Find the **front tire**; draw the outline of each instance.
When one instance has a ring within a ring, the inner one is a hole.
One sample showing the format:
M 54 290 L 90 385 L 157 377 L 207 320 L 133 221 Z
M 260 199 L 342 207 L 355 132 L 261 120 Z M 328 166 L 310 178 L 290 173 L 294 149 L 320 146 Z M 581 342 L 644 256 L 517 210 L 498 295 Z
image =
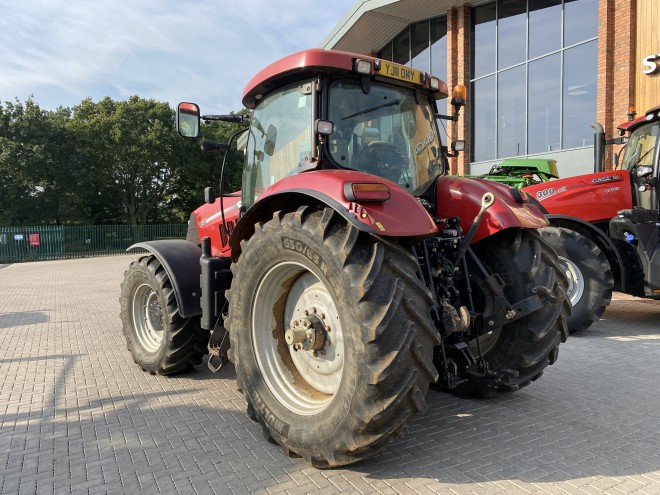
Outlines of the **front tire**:
M 484 397 L 491 397 L 518 390 L 540 377 L 547 366 L 554 364 L 558 356 L 560 342 L 565 342 L 568 333 L 565 318 L 570 310 L 568 302 L 562 297 L 556 304 L 545 306 L 538 310 L 490 332 L 470 342 L 470 350 L 475 357 L 480 353 L 491 371 L 497 373 L 509 370 L 516 372 L 506 380 L 494 386 L 485 380 L 472 380 L 458 385 L 455 390 L 458 395 L 480 395 Z M 504 294 L 511 303 L 523 300 L 533 294 L 533 289 L 541 284 L 555 294 L 558 285 L 565 290 L 566 282 L 552 250 L 534 229 L 508 229 L 481 241 L 474 246 L 474 252 L 490 273 L 498 273 L 504 283 Z M 471 274 L 477 312 L 489 313 L 497 305 L 488 293 L 477 289 L 482 278 L 477 270 L 473 268 Z
M 182 318 L 179 313 L 174 291 L 166 271 L 155 256 L 149 255 L 131 263 L 125 274 L 121 289 L 120 305 L 123 330 L 128 349 L 131 353 L 136 364 L 151 374 L 168 375 L 186 370 L 195 365 L 200 364 L 205 353 L 209 334 L 199 326 L 199 317 Z
M 611 301 L 614 284 L 610 265 L 605 255 L 593 241 L 577 232 L 569 229 L 556 227 L 548 227 L 541 230 L 541 235 L 555 250 L 568 280 L 567 296 L 572 306 L 571 315 L 566 319 L 570 333 L 582 332 L 598 321 Z
M 350 464 L 379 453 L 393 437 L 405 433 L 412 416 L 426 410 L 425 397 L 429 384 L 438 378 L 431 359 L 433 346 L 438 343 L 438 335 L 430 318 L 431 294 L 416 276 L 418 267 L 416 259 L 399 246 L 379 241 L 348 224 L 331 209 L 317 210 L 303 206 L 295 213 L 276 213 L 270 222 L 256 225 L 255 234 L 241 245 L 242 253 L 233 270 L 232 289 L 228 291 L 230 332 L 238 381 L 248 404 L 248 415 L 260 423 L 266 438 L 279 443 L 288 454 L 301 456 L 314 466 L 322 468 Z

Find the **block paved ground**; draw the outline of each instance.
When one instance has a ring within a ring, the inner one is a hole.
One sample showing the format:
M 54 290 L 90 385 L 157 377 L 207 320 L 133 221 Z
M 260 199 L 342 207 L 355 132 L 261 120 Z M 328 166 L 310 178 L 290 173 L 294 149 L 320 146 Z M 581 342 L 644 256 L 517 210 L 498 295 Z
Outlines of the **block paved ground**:
M 465 400 L 433 391 L 429 393 L 429 413 L 414 420 L 409 435 L 394 442 L 384 454 L 349 468 L 320 471 L 282 454 L 278 447 L 263 441 L 260 428 L 244 415 L 245 403 L 235 384 L 233 367 L 218 377 L 203 367 L 173 378 L 148 376 L 134 364 L 125 347 L 120 326 L 118 296 L 124 270 L 134 255 L 18 264 L 0 267 L 0 493 L 95 493 L 304 494 L 361 493 L 404 494 L 660 494 L 660 302 L 640 300 L 617 294 L 604 319 L 582 336 L 574 336 L 561 348 L 559 361 L 537 382 L 514 395 L 489 401 Z

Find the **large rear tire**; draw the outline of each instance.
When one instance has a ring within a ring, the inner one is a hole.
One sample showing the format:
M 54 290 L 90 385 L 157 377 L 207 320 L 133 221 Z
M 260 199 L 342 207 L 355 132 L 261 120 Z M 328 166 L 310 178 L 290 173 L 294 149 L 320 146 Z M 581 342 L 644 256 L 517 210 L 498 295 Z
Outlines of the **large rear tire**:
M 594 242 L 577 232 L 569 229 L 556 227 L 548 227 L 541 230 L 541 235 L 555 250 L 568 280 L 567 296 L 572 306 L 571 315 L 566 319 L 570 333 L 582 332 L 598 321 L 611 301 L 614 284 L 610 265 L 605 255 Z
M 270 222 L 255 225 L 255 235 L 241 244 L 242 254 L 233 269 L 232 289 L 228 291 L 229 309 L 228 321 L 238 382 L 246 398 L 249 416 L 260 423 L 266 438 L 281 445 L 287 454 L 301 456 L 313 466 L 321 468 L 345 465 L 362 460 L 381 451 L 392 438 L 405 433 L 412 416 L 426 410 L 425 396 L 430 382 L 437 381 L 437 372 L 432 363 L 432 350 L 439 338 L 430 318 L 431 294 L 417 276 L 417 260 L 401 246 L 386 243 L 360 232 L 329 208 L 322 210 L 303 207 L 293 213 L 277 212 Z
M 498 373 L 508 370 L 516 372 L 518 376 L 511 376 L 505 381 L 494 387 L 485 380 L 473 380 L 457 385 L 456 392 L 460 395 L 471 395 L 478 394 L 484 397 L 491 397 L 518 390 L 540 377 L 546 368 L 557 360 L 560 342 L 565 342 L 568 333 L 565 318 L 570 310 L 568 302 L 562 298 L 555 304 L 547 306 L 479 337 L 478 346 L 476 339 L 470 342 L 470 349 L 475 357 L 480 351 L 491 371 Z M 504 294 L 512 304 L 532 295 L 535 287 L 541 285 L 555 293 L 557 284 L 565 290 L 566 284 L 554 253 L 534 229 L 508 229 L 483 240 L 474 246 L 475 253 L 491 274 L 498 273 L 504 283 Z M 487 313 L 495 307 L 493 297 L 478 289 L 482 278 L 477 269 L 471 269 L 471 277 L 477 311 Z
M 186 370 L 195 365 L 200 364 L 206 351 L 209 333 L 200 328 L 199 317 L 182 318 L 179 313 L 174 291 L 166 271 L 155 256 L 149 255 L 131 263 L 125 274 L 121 289 L 120 305 L 123 330 L 128 349 L 131 353 L 135 362 L 144 370 L 152 374 L 167 375 Z

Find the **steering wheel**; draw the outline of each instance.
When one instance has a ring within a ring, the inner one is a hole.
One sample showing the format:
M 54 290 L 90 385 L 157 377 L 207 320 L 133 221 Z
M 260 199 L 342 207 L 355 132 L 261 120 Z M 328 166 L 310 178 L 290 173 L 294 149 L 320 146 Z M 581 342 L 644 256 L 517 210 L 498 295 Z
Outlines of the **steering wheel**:
M 398 182 L 405 168 L 405 161 L 401 154 L 397 152 L 396 145 L 385 141 L 373 141 L 367 145 L 363 163 L 360 164 L 361 168 L 366 171 L 385 178 L 394 182 Z

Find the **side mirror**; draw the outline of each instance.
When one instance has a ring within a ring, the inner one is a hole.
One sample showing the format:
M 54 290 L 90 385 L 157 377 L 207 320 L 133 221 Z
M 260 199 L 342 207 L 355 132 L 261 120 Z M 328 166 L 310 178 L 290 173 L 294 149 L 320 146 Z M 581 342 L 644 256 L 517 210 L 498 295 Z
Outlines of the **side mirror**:
M 183 138 L 195 138 L 199 136 L 200 122 L 200 111 L 197 104 L 184 102 L 178 105 L 177 110 L 176 123 L 177 131 Z

